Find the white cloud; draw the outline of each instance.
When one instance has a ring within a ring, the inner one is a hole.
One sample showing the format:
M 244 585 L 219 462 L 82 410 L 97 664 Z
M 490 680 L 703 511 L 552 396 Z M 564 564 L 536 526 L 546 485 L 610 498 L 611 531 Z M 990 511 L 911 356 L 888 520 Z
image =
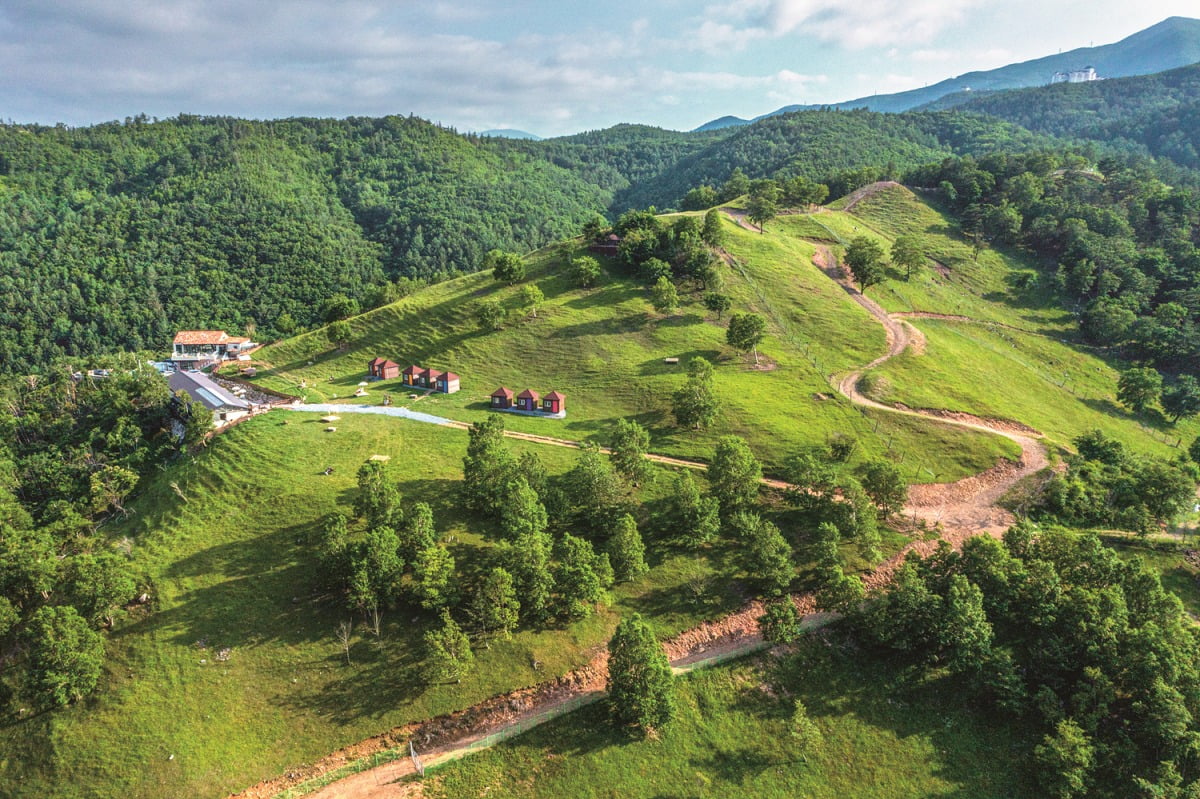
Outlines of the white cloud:
M 969 9 L 980 4 L 982 0 L 798 0 L 734 0 L 729 3 L 708 8 L 705 19 L 695 30 L 695 40 L 705 49 L 714 49 L 721 46 L 741 48 L 758 38 L 805 34 L 852 49 L 929 43 L 945 29 L 961 22 Z

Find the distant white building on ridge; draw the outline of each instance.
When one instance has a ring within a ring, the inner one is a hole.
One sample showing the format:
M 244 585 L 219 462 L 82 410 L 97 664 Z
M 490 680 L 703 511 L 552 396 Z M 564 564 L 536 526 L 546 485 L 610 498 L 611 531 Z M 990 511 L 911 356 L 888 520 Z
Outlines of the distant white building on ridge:
M 1080 83 L 1096 81 L 1101 79 L 1093 66 L 1087 66 L 1081 69 L 1068 70 L 1055 72 L 1052 77 L 1051 84 L 1066 83 Z

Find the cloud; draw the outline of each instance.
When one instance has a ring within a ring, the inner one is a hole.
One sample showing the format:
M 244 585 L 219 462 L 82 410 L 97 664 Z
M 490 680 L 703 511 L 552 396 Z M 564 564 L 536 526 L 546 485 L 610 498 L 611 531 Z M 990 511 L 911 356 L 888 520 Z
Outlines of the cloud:
M 981 0 L 829 0 L 734 0 L 728 3 L 710 7 L 693 34 L 698 47 L 712 51 L 721 47 L 743 48 L 757 39 L 805 34 L 852 49 L 928 43 L 944 30 L 961 22 L 968 10 L 981 4 Z

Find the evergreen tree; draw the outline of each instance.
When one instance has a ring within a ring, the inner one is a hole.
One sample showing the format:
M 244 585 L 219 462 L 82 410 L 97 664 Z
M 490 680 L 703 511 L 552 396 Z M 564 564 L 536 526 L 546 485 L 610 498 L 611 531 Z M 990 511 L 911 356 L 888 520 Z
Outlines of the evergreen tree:
M 92 692 L 97 685 L 101 671 L 104 652 L 103 640 L 73 607 L 48 605 L 40 608 L 32 614 L 25 627 L 24 636 L 28 654 L 31 686 L 39 703 L 48 706 L 61 706 L 69 704 Z
M 675 532 L 686 545 L 693 548 L 698 548 L 708 544 L 716 539 L 720 530 L 719 509 L 719 501 L 714 497 L 702 497 L 692 473 L 685 468 L 676 473 L 669 501 L 668 517 Z
M 498 634 L 507 640 L 517 627 L 520 611 L 520 607 L 512 575 L 502 567 L 494 567 L 480 584 L 473 598 L 471 607 L 474 620 L 480 631 L 486 634 Z
M 944 611 L 939 630 L 939 641 L 952 668 L 961 671 L 977 669 L 985 662 L 990 652 L 993 636 L 991 627 L 984 612 L 982 591 L 961 575 L 953 575 L 947 592 Z
M 554 580 L 564 615 L 570 618 L 580 618 L 591 614 L 596 603 L 602 600 L 608 586 L 605 581 L 606 575 L 611 582 L 611 567 L 605 557 L 603 565 L 590 543 L 583 539 L 565 533 L 555 547 L 556 567 L 554 573 Z
M 427 680 L 432 683 L 461 682 L 462 677 L 472 670 L 474 663 L 474 656 L 467 636 L 452 618 L 447 610 L 442 609 L 440 626 L 426 632 L 424 637 L 425 653 L 425 672 Z
M 626 581 L 635 579 L 649 571 L 645 559 L 645 547 L 633 516 L 628 513 L 617 520 L 616 527 L 609 541 L 607 548 L 609 559 L 617 580 Z
M 399 538 L 399 551 L 402 558 L 405 562 L 411 563 L 415 561 L 419 553 L 435 545 L 438 539 L 434 521 L 432 509 L 428 503 L 418 502 L 413 505 L 402 526 Z
M 371 608 L 389 604 L 399 592 L 399 584 L 404 564 L 399 555 L 400 542 L 396 532 L 387 526 L 369 530 L 362 543 L 359 557 L 366 567 L 371 593 L 374 599 L 370 604 Z
M 801 757 L 807 762 L 809 756 L 818 755 L 824 746 L 824 740 L 819 728 L 813 720 L 809 717 L 807 709 L 801 699 L 795 699 L 793 706 L 793 711 L 789 725 L 789 730 L 792 737 L 801 753 Z
M 528 622 L 543 622 L 551 615 L 555 583 L 551 568 L 552 541 L 547 533 L 526 533 L 505 549 L 505 561 L 519 595 L 521 618 Z
M 419 553 L 413 565 L 412 590 L 417 603 L 427 610 L 440 610 L 453 603 L 455 563 L 453 556 L 446 548 L 435 545 L 428 548 Z
M 636 421 L 629 419 L 618 419 L 612 445 L 612 463 L 616 471 L 630 483 L 636 486 L 648 481 L 653 474 L 651 464 L 645 457 L 650 444 L 650 434 Z
M 800 619 L 794 604 L 787 596 L 769 600 L 765 606 L 765 612 L 758 620 L 759 627 L 765 640 L 775 644 L 783 644 L 795 642 L 802 634 Z
M 621 621 L 608 645 L 609 655 L 607 687 L 612 718 L 619 726 L 633 726 L 645 734 L 661 728 L 671 720 L 675 711 L 674 678 L 666 655 L 650 628 L 637 613 Z
M 367 461 L 359 469 L 357 474 L 358 492 L 355 501 L 355 512 L 358 517 L 366 519 L 368 528 L 390 527 L 397 530 L 402 522 L 403 514 L 401 495 L 386 463 L 379 461 Z
M 548 528 L 547 512 L 538 495 L 530 486 L 522 474 L 514 472 L 505 482 L 501 490 L 503 498 L 499 508 L 500 524 L 503 535 L 511 540 L 528 533 L 542 533 Z
M 722 514 L 726 515 L 753 507 L 758 498 L 762 479 L 761 466 L 743 439 L 736 436 L 725 436 L 718 442 L 708 473 L 713 495 L 719 500 Z
M 469 430 L 469 441 L 464 463 L 463 490 L 467 508 L 482 513 L 495 513 L 503 499 L 502 485 L 513 469 L 514 460 L 504 443 L 504 421 L 499 415 L 490 414 L 483 421 L 474 423 Z

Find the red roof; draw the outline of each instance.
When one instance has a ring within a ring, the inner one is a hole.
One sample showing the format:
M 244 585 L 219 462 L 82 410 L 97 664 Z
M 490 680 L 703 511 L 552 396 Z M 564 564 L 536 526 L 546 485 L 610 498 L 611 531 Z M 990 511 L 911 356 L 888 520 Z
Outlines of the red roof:
M 458 374 L 451 372 L 446 372 L 440 376 L 448 382 L 461 380 Z
M 530 389 L 526 389 L 516 396 L 519 398 L 536 399 L 540 398 L 539 397 L 538 393 Z
M 490 395 L 493 397 L 498 397 L 513 398 L 513 392 L 505 387 L 502 386 L 495 391 Z
M 385 359 L 381 357 L 377 357 L 372 360 L 368 363 L 372 367 L 387 363 Z
M 564 400 L 566 396 L 556 390 L 555 390 L 545 396 L 545 399 L 552 400 Z
M 403 374 L 408 375 L 412 375 L 421 374 L 428 371 L 422 367 L 416 365 L 412 365 L 403 369 Z
M 230 337 L 222 330 L 192 330 L 177 332 L 174 339 L 174 345 L 214 345 L 228 342 Z
M 428 369 L 427 372 L 428 378 L 430 381 L 434 381 L 438 378 L 442 376 L 444 373 L 440 371 L 432 369 Z
M 390 368 L 392 367 L 399 368 L 399 364 L 388 360 L 384 360 L 380 365 L 385 368 Z

